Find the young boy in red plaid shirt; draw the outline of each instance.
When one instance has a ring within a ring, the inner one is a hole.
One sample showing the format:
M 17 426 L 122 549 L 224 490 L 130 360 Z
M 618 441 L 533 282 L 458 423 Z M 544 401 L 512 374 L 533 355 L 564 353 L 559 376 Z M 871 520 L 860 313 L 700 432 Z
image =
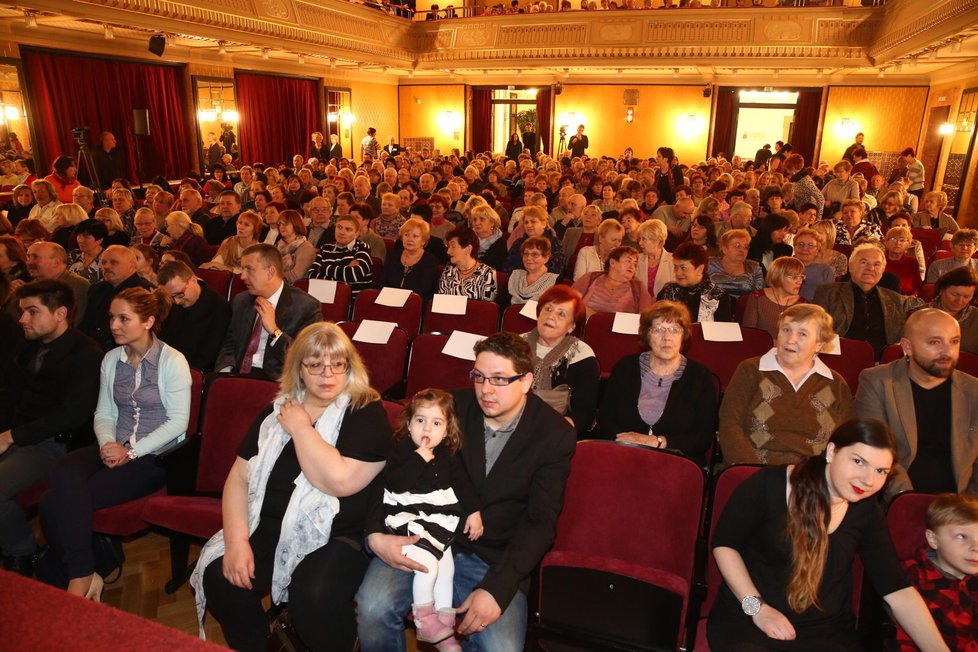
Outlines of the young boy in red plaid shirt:
M 914 558 L 903 563 L 909 578 L 925 601 L 944 639 L 951 650 L 966 652 L 978 652 L 978 498 L 961 494 L 940 494 L 928 508 L 926 520 L 926 537 L 928 545 L 920 548 Z M 908 652 L 917 649 L 903 630 L 899 628 L 897 637 L 900 652 Z

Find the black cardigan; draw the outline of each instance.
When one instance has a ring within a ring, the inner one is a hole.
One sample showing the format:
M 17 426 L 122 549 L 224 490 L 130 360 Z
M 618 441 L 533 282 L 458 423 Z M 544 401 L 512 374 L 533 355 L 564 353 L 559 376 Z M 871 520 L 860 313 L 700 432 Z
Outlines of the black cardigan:
M 687 358 L 685 372 L 672 386 L 662 415 L 653 428 L 654 433 L 667 438 L 667 446 L 699 460 L 708 449 L 716 434 L 718 423 L 718 401 L 716 388 L 710 370 Z M 638 410 L 638 398 L 641 387 L 639 354 L 634 354 L 619 361 L 615 366 L 608 382 L 608 389 L 605 393 L 599 412 L 595 433 L 597 438 L 613 440 L 619 433 L 628 432 L 647 433 L 650 427 L 642 420 Z

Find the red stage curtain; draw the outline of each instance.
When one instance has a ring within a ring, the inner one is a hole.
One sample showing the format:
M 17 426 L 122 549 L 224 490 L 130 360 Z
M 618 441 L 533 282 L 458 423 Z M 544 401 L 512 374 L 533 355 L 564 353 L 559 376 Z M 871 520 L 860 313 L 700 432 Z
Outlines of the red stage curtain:
M 20 48 L 32 113 L 36 125 L 37 147 L 42 168 L 38 176 L 47 174 L 51 162 L 61 154 L 76 155 L 77 148 L 72 136 L 72 127 L 87 126 L 91 129 L 91 148 L 97 147 L 100 131 L 113 132 L 124 155 L 128 179 L 136 181 L 137 163 L 134 140 L 138 137 L 144 181 L 161 174 L 169 179 L 182 178 L 191 167 L 193 144 L 196 139 L 192 125 L 187 124 L 187 100 L 184 90 L 183 67 L 80 56 L 63 52 Z M 148 109 L 150 136 L 132 137 L 133 109 Z
M 817 162 L 813 160 L 822 98 L 822 88 L 800 91 L 794 114 L 794 124 L 791 142 L 793 152 L 802 155 L 807 165 L 817 167 Z
M 246 73 L 235 70 L 236 95 L 239 118 L 238 126 L 242 161 L 249 163 L 262 162 L 267 165 L 290 164 L 293 156 L 300 154 L 305 158 L 310 142 L 310 135 L 316 131 L 323 131 L 319 84 L 316 80 Z
M 719 152 L 724 152 L 728 160 L 733 157 L 733 141 L 735 89 L 725 87 L 717 89 L 717 99 L 714 117 L 714 137 L 711 155 L 716 156 Z
M 552 140 L 551 102 L 552 94 L 552 87 L 547 87 L 539 90 L 536 99 L 536 105 L 538 125 L 537 131 L 539 142 L 539 151 L 544 152 L 549 151 L 547 147 Z
M 492 90 L 475 88 L 472 92 L 472 113 L 471 117 L 472 151 L 476 154 L 492 150 L 492 107 L 491 100 Z

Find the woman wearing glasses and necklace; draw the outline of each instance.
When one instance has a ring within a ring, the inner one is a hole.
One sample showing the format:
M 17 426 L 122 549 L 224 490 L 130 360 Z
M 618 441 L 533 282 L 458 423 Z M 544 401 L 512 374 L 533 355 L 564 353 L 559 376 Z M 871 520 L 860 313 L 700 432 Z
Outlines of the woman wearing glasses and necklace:
M 772 262 L 766 276 L 767 287 L 753 292 L 747 297 L 742 320 L 742 326 L 761 329 L 767 331 L 773 339 L 777 337 L 777 328 L 780 315 L 789 307 L 798 303 L 807 303 L 806 299 L 799 294 L 805 279 L 805 265 L 798 259 L 791 257 L 780 257 Z
M 691 332 L 691 319 L 687 307 L 679 302 L 660 300 L 641 313 L 639 331 L 641 342 L 649 347 L 650 351 L 625 357 L 614 366 L 608 385 L 616 390 L 606 392 L 599 412 L 596 433 L 598 437 L 656 448 L 677 450 L 700 462 L 706 462 L 705 457 L 717 427 L 717 392 L 711 372 L 701 365 L 683 356 L 681 351 Z
M 384 466 L 392 435 L 379 395 L 370 388 L 366 370 L 351 342 L 335 324 L 322 321 L 304 328 L 287 352 L 277 399 L 255 422 L 246 436 L 225 485 L 223 496 L 223 529 L 204 546 L 191 580 L 196 592 L 198 619 L 202 622 L 205 604 L 219 621 L 229 646 L 236 650 L 265 650 L 269 629 L 262 598 L 270 587 L 273 603 L 288 602 L 290 619 L 298 636 L 308 649 L 327 650 L 352 649 L 357 634 L 353 598 L 370 561 L 361 544 L 368 511 L 369 486 Z

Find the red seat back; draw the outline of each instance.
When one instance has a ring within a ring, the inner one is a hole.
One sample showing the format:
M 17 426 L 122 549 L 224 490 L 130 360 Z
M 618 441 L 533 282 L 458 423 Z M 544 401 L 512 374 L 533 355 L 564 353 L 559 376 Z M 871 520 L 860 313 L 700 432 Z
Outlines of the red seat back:
M 399 403 L 393 402 L 394 401 L 383 400 L 382 403 L 387 414 L 387 418 L 392 430 L 396 430 L 399 426 L 401 415 L 405 407 Z
M 390 390 L 403 379 L 409 341 L 406 332 L 399 328 L 394 328 L 387 343 L 381 344 L 353 341 L 353 337 L 361 323 L 353 321 L 346 321 L 337 324 L 352 341 L 367 369 L 371 387 L 383 394 Z
M 845 380 L 853 394 L 857 391 L 859 374 L 865 369 L 875 366 L 875 353 L 871 345 L 863 341 L 846 338 L 840 338 L 840 344 L 841 354 L 837 355 L 823 354 L 818 358 L 831 369 L 839 373 Z
M 200 423 L 200 411 L 202 400 L 202 396 L 204 381 L 204 377 L 202 372 L 195 369 L 191 369 L 191 401 L 188 425 L 186 433 L 188 437 L 198 434 Z
M 952 251 L 943 249 L 939 249 L 934 252 L 932 263 L 943 259 L 950 258 L 954 255 Z
M 737 297 L 735 304 L 735 321 L 742 324 L 748 301 L 752 293 L 748 293 Z
M 920 286 L 917 295 L 918 297 L 925 302 L 930 302 L 936 297 L 936 283 L 925 283 Z
M 771 349 L 773 342 L 769 333 L 760 329 L 741 327 L 743 342 L 713 342 L 704 339 L 701 325 L 694 322 L 686 353 L 688 358 L 696 361 L 705 366 L 715 373 L 721 382 L 721 386 L 725 391 L 739 362 L 749 358 L 762 355 Z
M 904 357 L 903 349 L 899 343 L 894 343 L 885 347 L 881 355 L 880 364 L 886 364 Z
M 961 351 L 959 357 L 956 369 L 973 376 L 978 377 L 978 355 L 969 352 Z
M 913 558 L 917 550 L 926 543 L 925 533 L 926 527 L 926 512 L 936 496 L 932 494 L 928 494 L 913 492 L 904 492 L 895 497 L 889 506 L 886 515 L 888 527 L 898 556 L 901 561 Z
M 212 290 L 219 296 L 228 299 L 230 289 L 232 282 L 232 274 L 221 270 L 203 269 L 197 268 L 194 273 L 198 277 Z
M 232 275 L 231 284 L 229 292 L 229 300 L 233 299 L 236 295 L 247 290 L 242 279 L 240 275 Z
M 424 333 L 450 333 L 455 330 L 488 336 L 498 331 L 499 315 L 499 306 L 493 302 L 469 299 L 466 304 L 466 313 L 462 315 L 451 315 L 432 312 L 432 301 L 427 306 L 424 321 Z
M 412 340 L 419 334 L 423 302 L 420 295 L 412 292 L 404 306 L 400 308 L 395 308 L 377 304 L 376 300 L 381 290 L 371 289 L 364 289 L 358 295 L 353 310 L 353 321 L 359 322 L 367 319 L 381 321 L 394 322 L 406 333 L 408 340 Z
M 508 331 L 520 334 L 528 332 L 536 328 L 537 322 L 520 314 L 520 311 L 525 307 L 522 303 L 509 306 L 503 311 L 502 322 L 500 330 L 504 331 Z
M 594 313 L 587 321 L 584 328 L 583 340 L 592 348 L 599 363 L 602 378 L 607 378 L 618 361 L 627 356 L 642 351 L 643 347 L 638 335 L 615 333 L 612 329 L 615 317 L 615 313 Z
M 470 386 L 469 372 L 473 369 L 473 361 L 465 360 L 444 354 L 442 350 L 449 339 L 448 335 L 424 333 L 418 336 L 412 344 L 408 366 L 406 396 L 408 399 L 422 389 L 430 387 L 448 390 Z
M 920 228 L 911 228 L 912 237 L 920 243 L 924 254 L 925 260 L 930 260 L 938 249 L 943 237 L 943 232 L 939 229 Z
M 324 321 L 330 321 L 336 323 L 348 319 L 352 297 L 351 287 L 347 284 L 343 283 L 337 283 L 334 298 L 332 303 L 321 303 L 321 312 Z M 294 283 L 294 287 L 308 293 L 309 289 L 309 279 L 299 279 Z
M 273 400 L 278 390 L 278 384 L 271 381 L 245 377 L 222 375 L 212 376 L 206 388 L 204 396 L 200 454 L 198 465 L 196 488 L 201 493 L 220 493 L 237 454 L 237 450 L 255 419 Z

